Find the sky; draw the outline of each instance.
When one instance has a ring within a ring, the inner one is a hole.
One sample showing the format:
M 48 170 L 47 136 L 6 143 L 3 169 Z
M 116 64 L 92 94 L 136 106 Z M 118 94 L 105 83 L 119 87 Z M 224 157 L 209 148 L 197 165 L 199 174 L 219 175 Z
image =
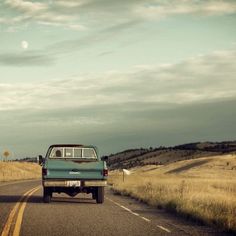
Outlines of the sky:
M 0 154 L 8 150 L 13 158 L 45 154 L 49 145 L 59 143 L 69 143 L 92 144 L 98 147 L 101 155 L 113 153 L 129 148 L 167 146 L 191 142 L 206 141 L 236 140 L 236 0 L 228 0 L 89 0 L 0 0 Z

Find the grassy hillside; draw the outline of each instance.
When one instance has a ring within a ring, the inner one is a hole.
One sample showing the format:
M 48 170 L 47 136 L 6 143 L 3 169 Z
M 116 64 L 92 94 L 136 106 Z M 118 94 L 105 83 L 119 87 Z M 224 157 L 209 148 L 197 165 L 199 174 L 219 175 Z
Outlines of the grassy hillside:
M 31 179 L 40 178 L 41 176 L 41 166 L 37 164 L 33 163 L 21 162 L 0 162 L 0 182 L 7 181 L 20 180 L 27 179 Z
M 130 169 L 132 174 L 125 177 L 125 182 L 123 182 L 122 172 L 118 170 L 112 171 L 110 174 L 109 180 L 112 185 L 114 190 L 118 193 L 132 196 L 147 203 L 158 207 L 167 209 L 210 225 L 216 226 L 226 231 L 230 231 L 236 233 L 236 181 L 236 155 L 221 155 L 219 156 L 213 156 L 181 161 L 164 165 L 149 165 Z
M 154 164 L 165 164 L 183 160 L 193 159 L 201 157 L 208 156 L 222 155 L 226 153 L 232 153 L 236 151 L 236 141 L 231 141 L 229 142 L 206 142 L 190 143 L 176 146 L 172 147 L 165 147 L 153 148 L 151 147 L 147 149 L 142 148 L 126 150 L 122 152 L 115 154 L 111 154 L 108 158 L 108 164 L 111 169 L 116 169 L 129 168 L 133 167 Z

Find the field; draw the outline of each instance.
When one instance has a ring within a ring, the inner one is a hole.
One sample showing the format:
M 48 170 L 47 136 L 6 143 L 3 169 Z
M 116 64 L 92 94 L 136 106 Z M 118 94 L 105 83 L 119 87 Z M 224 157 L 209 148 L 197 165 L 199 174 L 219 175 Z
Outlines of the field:
M 17 180 L 32 179 L 40 178 L 41 174 L 41 166 L 37 164 L 33 163 L 29 163 L 25 162 L 24 163 L 16 162 L 0 162 L 0 182 Z
M 159 208 L 164 208 L 168 210 L 203 223 L 214 226 L 227 231 L 236 233 L 236 159 L 236 155 L 226 155 L 222 156 L 215 156 L 207 157 L 191 160 L 180 161 L 165 165 L 151 165 L 130 169 L 132 175 L 125 175 L 125 179 L 123 182 L 123 172 L 116 170 L 110 173 L 109 181 L 116 193 L 121 194 L 128 195 Z

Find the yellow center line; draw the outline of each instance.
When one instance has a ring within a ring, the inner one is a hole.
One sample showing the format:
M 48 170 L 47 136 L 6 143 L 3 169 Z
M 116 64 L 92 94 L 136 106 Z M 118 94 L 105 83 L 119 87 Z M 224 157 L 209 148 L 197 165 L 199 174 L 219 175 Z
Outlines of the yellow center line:
M 18 214 L 15 226 L 13 233 L 13 236 L 18 236 L 20 235 L 20 231 L 23 217 L 24 212 L 27 202 L 27 201 L 31 195 L 35 193 L 40 187 L 41 186 L 37 187 L 38 188 L 34 189 L 29 193 L 27 195 L 24 202 L 21 204 Z
M 23 195 L 16 204 L 10 213 L 6 223 L 3 230 L 1 234 L 1 236 L 8 236 L 10 232 L 11 225 L 13 224 L 13 221 L 18 209 L 20 206 L 20 205 L 26 197 L 29 194 L 33 191 L 37 189 L 38 191 L 39 187 L 35 187 L 37 188 L 34 188 L 30 190 L 23 194 Z

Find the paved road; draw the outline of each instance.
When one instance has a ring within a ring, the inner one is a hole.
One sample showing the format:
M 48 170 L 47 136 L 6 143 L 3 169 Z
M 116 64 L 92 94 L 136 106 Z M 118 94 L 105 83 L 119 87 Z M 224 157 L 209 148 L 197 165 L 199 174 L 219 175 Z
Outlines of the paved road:
M 115 196 L 107 187 L 105 200 L 104 204 L 97 204 L 91 199 L 90 195 L 79 195 L 73 199 L 63 194 L 54 194 L 52 203 L 46 204 L 42 202 L 42 188 L 39 181 L 27 181 L 8 184 L 0 184 L 0 230 L 1 236 L 15 235 L 32 236 L 43 235 L 43 236 L 54 235 L 58 236 L 87 235 L 156 235 L 224 235 L 215 230 L 207 227 L 198 225 L 184 220 L 160 210 L 147 206 L 127 197 Z M 23 201 L 21 198 L 27 192 Z M 28 191 L 34 189 L 32 193 Z M 40 188 L 33 189 L 38 186 Z

